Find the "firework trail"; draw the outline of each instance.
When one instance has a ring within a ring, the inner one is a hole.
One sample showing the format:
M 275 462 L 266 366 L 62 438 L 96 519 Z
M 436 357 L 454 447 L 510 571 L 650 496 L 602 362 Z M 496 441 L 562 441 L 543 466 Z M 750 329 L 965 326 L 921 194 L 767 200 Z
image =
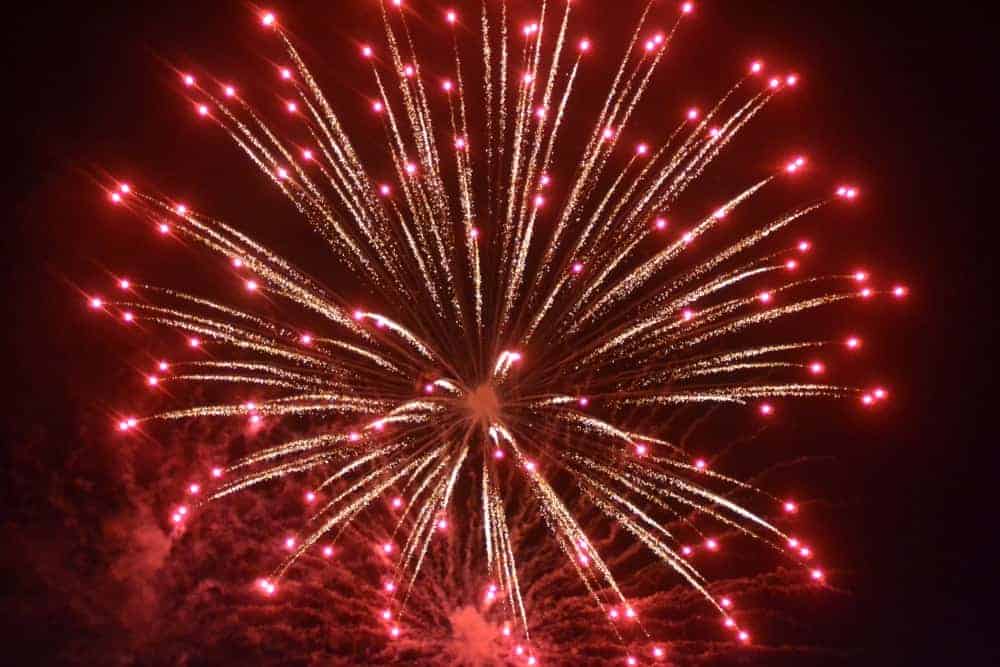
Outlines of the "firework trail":
M 806 170 L 806 158 L 792 155 L 778 170 L 734 187 L 727 200 L 680 224 L 671 213 L 692 184 L 772 99 L 797 86 L 798 74 L 772 75 L 759 60 L 708 110 L 689 109 L 659 144 L 631 138 L 630 123 L 692 3 L 682 3 L 665 31 L 653 26 L 665 11 L 647 4 L 627 41 L 612 83 L 598 95 L 573 89 L 594 43 L 572 34 L 572 3 L 544 1 L 522 26 L 514 26 L 507 3 L 485 3 L 469 17 L 443 9 L 441 27 L 452 35 L 453 70 L 446 79 L 427 73 L 413 42 L 414 11 L 400 0 L 378 1 L 385 38 L 359 49 L 371 72 L 371 111 L 383 121 L 383 162 L 364 162 L 349 131 L 274 14 L 261 14 L 261 24 L 281 43 L 287 64 L 279 68 L 285 113 L 301 121 L 302 138 L 286 139 L 233 87 L 179 73 L 197 115 L 221 128 L 297 210 L 369 294 L 362 307 L 230 225 L 182 203 L 120 183 L 108 185 L 109 198 L 165 234 L 186 239 L 230 263 L 247 291 L 290 306 L 320 325 L 309 329 L 199 296 L 120 278 L 121 300 L 89 295 L 90 306 L 133 326 L 141 321 L 183 332 L 193 353 L 210 348 L 213 356 L 161 363 L 145 378 L 150 387 L 196 383 L 241 388 L 246 400 L 179 407 L 143 418 L 121 415 L 117 427 L 126 435 L 168 420 L 241 417 L 255 431 L 281 420 L 321 420 L 326 428 L 256 450 L 189 483 L 190 501 L 174 507 L 170 518 L 179 531 L 204 504 L 293 475 L 316 480 L 301 500 L 308 514 L 303 530 L 284 539 L 285 555 L 256 585 L 263 596 L 280 596 L 280 582 L 297 563 L 330 555 L 360 530 L 379 563 L 385 637 L 393 641 L 429 631 L 436 621 L 426 602 L 443 574 L 432 557 L 437 544 L 461 525 L 463 544 L 477 546 L 462 557 L 490 604 L 490 621 L 505 629 L 511 655 L 533 665 L 543 656 L 532 593 L 550 573 L 526 570 L 517 558 L 527 522 L 563 556 L 560 581 L 570 572 L 630 664 L 663 658 L 670 636 L 657 636 L 620 583 L 621 550 L 641 549 L 704 599 L 736 642 L 752 638 L 696 565 L 698 557 L 721 550 L 723 536 L 747 536 L 801 565 L 803 580 L 821 584 L 825 576 L 807 545 L 785 531 L 774 515 L 795 514 L 798 506 L 713 470 L 708 459 L 692 458 L 671 433 L 670 415 L 722 405 L 747 406 L 765 419 L 778 409 L 777 398 L 849 399 L 871 407 L 888 397 L 885 389 L 826 383 L 821 352 L 862 346 L 858 337 L 773 340 L 775 322 L 852 300 L 906 295 L 906 287 L 874 288 L 865 272 L 804 276 L 799 262 L 811 245 L 785 234 L 822 207 L 857 198 L 857 188 L 840 184 L 829 198 L 803 203 L 752 226 L 739 219 L 746 205 L 778 179 Z M 590 132 L 571 134 L 569 116 L 589 122 Z M 598 540 L 601 523 L 613 525 L 619 540 Z

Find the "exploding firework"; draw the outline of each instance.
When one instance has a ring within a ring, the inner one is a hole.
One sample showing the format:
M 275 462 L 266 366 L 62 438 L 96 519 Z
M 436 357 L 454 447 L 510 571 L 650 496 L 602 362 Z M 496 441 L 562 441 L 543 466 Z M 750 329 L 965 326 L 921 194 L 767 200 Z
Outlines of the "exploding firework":
M 372 78 L 370 109 L 385 129 L 381 162 L 362 159 L 356 142 L 273 12 L 259 20 L 283 48 L 281 111 L 297 120 L 302 137 L 287 138 L 234 87 L 179 73 L 196 116 L 219 126 L 289 201 L 367 292 L 364 304 L 354 303 L 236 228 L 192 207 L 123 183 L 109 186 L 109 198 L 164 234 L 192 241 L 227 263 L 246 292 L 299 313 L 276 319 L 205 297 L 119 278 L 120 300 L 91 294 L 88 305 L 132 326 L 145 322 L 182 332 L 190 357 L 156 363 L 144 380 L 150 388 L 193 383 L 238 387 L 242 399 L 183 407 L 142 418 L 122 415 L 116 428 L 129 435 L 162 420 L 244 418 L 251 434 L 282 423 L 303 425 L 299 436 L 199 473 L 168 518 L 180 531 L 206 503 L 293 475 L 311 481 L 300 500 L 306 516 L 302 529 L 280 537 L 281 561 L 253 584 L 263 597 L 278 597 L 292 567 L 346 548 L 366 550 L 386 641 L 433 633 L 432 598 L 439 578 L 460 576 L 477 612 L 471 622 L 502 628 L 505 655 L 532 665 L 541 660 L 538 590 L 552 603 L 568 573 L 619 646 L 626 664 L 663 658 L 670 636 L 658 636 L 621 579 L 623 554 L 640 549 L 704 600 L 736 643 L 751 643 L 751 633 L 698 568 L 698 558 L 716 557 L 728 540 L 747 538 L 771 547 L 800 566 L 803 582 L 824 583 L 812 549 L 780 526 L 799 506 L 715 470 L 710 459 L 692 456 L 672 431 L 676 415 L 741 405 L 763 420 L 776 415 L 783 399 L 848 399 L 870 408 L 887 399 L 885 388 L 829 384 L 823 353 L 858 351 L 863 342 L 855 335 L 776 339 L 774 324 L 815 309 L 880 296 L 905 297 L 905 286 L 875 287 L 866 271 L 807 276 L 800 266 L 811 245 L 786 233 L 821 208 L 859 196 L 854 185 L 833 185 L 831 194 L 749 225 L 740 215 L 772 182 L 807 170 L 807 158 L 796 155 L 684 222 L 675 215 L 684 195 L 734 138 L 775 98 L 799 84 L 797 73 L 773 74 L 758 60 L 709 109 L 684 109 L 671 132 L 657 142 L 632 136 L 630 123 L 692 3 L 682 3 L 668 30 L 657 30 L 652 3 L 643 10 L 609 86 L 582 105 L 575 83 L 595 43 L 572 30 L 572 3 L 542 3 L 532 19 L 516 27 L 506 3 L 485 3 L 474 18 L 446 9 L 440 23 L 453 45 L 450 77 L 429 76 L 414 44 L 411 10 L 400 0 L 379 3 L 385 39 L 359 47 Z M 544 540 L 564 559 L 558 575 L 524 567 L 517 555 L 526 543 Z M 461 575 L 442 569 L 434 554 L 443 539 L 463 542 Z M 573 133 L 585 117 L 589 130 Z

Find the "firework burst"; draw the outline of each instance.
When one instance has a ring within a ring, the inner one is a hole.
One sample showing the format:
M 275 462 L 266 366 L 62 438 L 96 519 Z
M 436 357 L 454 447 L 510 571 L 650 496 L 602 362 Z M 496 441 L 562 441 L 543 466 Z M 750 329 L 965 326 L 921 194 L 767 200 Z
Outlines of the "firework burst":
M 506 3 L 484 3 L 474 17 L 443 9 L 439 25 L 453 45 L 449 76 L 430 75 L 413 43 L 413 12 L 400 0 L 378 1 L 385 37 L 358 50 L 372 77 L 370 108 L 385 129 L 381 164 L 363 160 L 352 135 L 273 12 L 261 14 L 260 23 L 282 45 L 286 62 L 278 68 L 283 112 L 300 121 L 303 140 L 286 138 L 230 83 L 210 83 L 184 71 L 179 75 L 196 116 L 219 126 L 288 200 L 368 293 L 365 305 L 356 304 L 237 229 L 190 206 L 122 183 L 109 185 L 109 198 L 165 234 L 195 242 L 228 263 L 248 293 L 289 305 L 318 325 L 307 328 L 215 300 L 121 278 L 118 287 L 127 298 L 88 297 L 90 306 L 132 326 L 143 321 L 183 332 L 191 352 L 213 355 L 155 364 L 144 380 L 150 388 L 196 383 L 240 387 L 249 399 L 176 408 L 143 418 L 121 415 L 117 428 L 127 435 L 160 420 L 246 418 L 252 431 L 281 420 L 326 425 L 207 471 L 187 486 L 188 501 L 173 508 L 170 519 L 181 530 L 201 505 L 291 474 L 317 480 L 301 499 L 309 515 L 303 531 L 282 538 L 283 560 L 255 583 L 263 596 L 281 595 L 281 579 L 299 559 L 330 556 L 347 529 L 364 524 L 380 563 L 386 637 L 399 640 L 428 620 L 419 616 L 432 544 L 460 527 L 474 525 L 486 596 L 513 654 L 533 665 L 532 620 L 514 534 L 527 513 L 536 516 L 620 644 L 627 664 L 664 657 L 667 637 L 653 636 L 615 577 L 615 545 L 595 539 L 593 512 L 705 598 L 735 641 L 752 641 L 732 612 L 733 600 L 713 594 L 695 559 L 723 550 L 723 535 L 748 535 L 802 564 L 804 581 L 824 582 L 811 549 L 770 517 L 797 513 L 798 505 L 713 470 L 710 460 L 691 456 L 669 431 L 669 415 L 730 404 L 772 417 L 783 399 L 848 399 L 870 407 L 887 398 L 886 390 L 827 383 L 823 353 L 857 350 L 863 342 L 854 335 L 773 340 L 775 322 L 847 300 L 906 296 L 905 286 L 874 287 L 865 271 L 806 276 L 800 269 L 809 244 L 786 233 L 821 208 L 859 196 L 854 185 L 833 185 L 831 196 L 791 208 L 753 226 L 740 218 L 746 205 L 775 181 L 808 169 L 806 157 L 792 155 L 773 173 L 750 179 L 696 218 L 674 219 L 677 203 L 730 142 L 775 98 L 799 84 L 796 73 L 773 74 L 758 60 L 709 109 L 684 109 L 659 142 L 633 136 L 630 123 L 692 3 L 682 3 L 663 31 L 653 25 L 664 12 L 648 4 L 628 38 L 612 82 L 598 94 L 574 90 L 595 42 L 573 31 L 571 2 L 542 2 L 528 21 L 516 26 Z M 452 521 L 473 510 L 477 521 Z M 590 131 L 571 131 L 584 118 Z

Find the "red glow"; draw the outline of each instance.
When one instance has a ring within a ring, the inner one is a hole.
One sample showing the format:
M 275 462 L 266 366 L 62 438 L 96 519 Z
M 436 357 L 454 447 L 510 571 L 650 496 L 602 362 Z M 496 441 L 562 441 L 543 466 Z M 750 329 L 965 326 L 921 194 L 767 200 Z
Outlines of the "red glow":
M 662 217 L 660 217 L 655 220 L 654 225 L 657 230 L 662 230 L 666 229 L 668 225 L 668 221 Z
M 199 105 L 197 109 L 199 115 L 203 116 L 207 116 L 209 112 L 208 106 L 204 105 Z
M 414 77 L 415 72 L 415 68 L 411 65 L 406 65 L 403 69 L 403 75 L 408 78 Z
M 901 285 L 897 285 L 892 288 L 892 294 L 897 298 L 902 298 L 906 296 L 908 292 L 907 288 Z
M 639 456 L 645 456 L 648 452 L 648 447 L 643 444 L 636 444 L 635 447 L 636 454 Z
M 740 631 L 738 636 L 740 641 L 744 643 L 749 643 L 750 639 L 750 635 L 745 631 Z
M 221 478 L 223 474 L 223 472 L 222 468 L 217 467 L 215 467 L 211 469 L 211 474 L 213 478 Z
M 750 66 L 750 72 L 753 74 L 758 74 L 762 72 L 764 67 L 764 63 L 759 60 L 752 62 Z
M 584 268 L 583 264 L 579 262 L 577 262 L 572 265 L 572 272 L 576 274 L 578 274 L 582 272 Z
M 364 45 L 366 46 L 362 46 L 361 51 L 362 56 L 366 58 L 371 58 L 373 55 L 373 51 L 370 46 Z
M 121 197 L 119 193 L 115 192 L 110 194 L 110 198 L 112 202 L 116 204 L 121 202 Z
M 591 41 L 587 38 L 583 38 L 578 42 L 578 47 L 581 52 L 588 52 L 591 47 Z
M 811 248 L 811 243 L 807 240 L 801 240 L 797 245 L 798 250 L 803 253 L 808 252 Z
M 797 85 L 799 78 L 797 74 L 792 73 L 786 77 L 785 81 L 788 86 L 793 87 Z
M 235 88 L 230 85 L 224 86 L 224 92 L 225 96 L 231 98 L 235 96 L 236 92 Z
M 589 404 L 589 399 L 586 397 L 581 397 L 578 399 L 578 403 L 580 407 L 587 407 Z
M 311 335 L 307 334 L 302 334 L 300 337 L 300 342 L 305 345 L 309 345 L 312 343 L 313 339 Z
M 298 106 L 297 108 L 297 104 L 293 101 L 290 101 L 286 103 L 286 108 L 288 112 L 293 113 L 297 112 Z
M 657 646 L 652 649 L 652 654 L 654 658 L 662 658 L 665 654 L 665 650 L 661 647 Z
M 766 304 L 771 302 L 772 298 L 772 293 L 766 291 L 758 294 L 758 298 L 760 302 Z
M 820 581 L 824 580 L 825 576 L 824 572 L 819 569 L 813 569 L 810 574 L 811 578 L 816 581 Z
M 280 75 L 283 80 L 288 80 L 292 79 L 292 71 L 288 68 L 280 68 Z
M 759 410 L 760 414 L 767 416 L 772 415 L 774 411 L 774 407 L 769 403 L 764 403 L 760 405 Z
M 201 489 L 200 485 L 196 483 L 192 483 L 188 488 L 188 492 L 193 495 L 195 495 L 199 493 Z
M 125 311 L 122 316 L 124 321 L 127 322 L 132 322 L 134 319 L 134 314 L 130 311 Z
M 636 146 L 636 153 L 641 156 L 647 154 L 649 149 L 648 145 L 644 143 L 641 143 Z
M 719 547 L 718 542 L 714 539 L 710 538 L 705 541 L 706 548 L 711 551 L 717 551 Z
M 852 336 L 847 338 L 845 342 L 846 346 L 851 350 L 855 350 L 861 348 L 862 342 L 860 338 Z
M 790 514 L 795 513 L 799 510 L 795 502 L 787 501 L 783 504 L 783 508 L 785 512 Z
M 769 87 L 772 89 L 777 89 L 780 85 L 781 81 L 777 78 L 772 78 L 769 82 Z
M 448 10 L 445 14 L 445 19 L 447 23 L 451 24 L 455 24 L 457 20 L 457 13 L 453 10 Z
M 689 546 L 685 545 L 681 548 L 682 555 L 689 556 L 693 554 L 693 548 Z
M 810 363 L 809 368 L 810 372 L 814 375 L 822 375 L 825 371 L 825 365 L 821 362 L 818 361 Z
M 501 449 L 498 449 L 494 450 L 494 455 L 493 455 L 495 459 L 500 460 L 504 458 L 505 454 L 503 450 Z
M 696 120 L 699 118 L 700 112 L 697 108 L 690 108 L 687 112 L 687 120 Z
M 103 305 L 103 300 L 98 297 L 92 297 L 89 301 L 89 307 L 92 309 L 100 309 Z
M 798 261 L 793 259 L 788 259 L 785 264 L 786 269 L 792 271 L 797 269 L 799 265 Z
M 188 209 L 186 205 L 182 204 L 175 205 L 175 211 L 178 215 L 183 216 L 187 214 Z
M 391 554 L 393 551 L 394 547 L 392 543 L 387 543 L 382 544 L 382 551 L 386 554 Z
M 150 386 L 155 386 L 158 384 L 159 380 L 156 376 L 148 376 L 147 379 L 147 384 Z
M 200 339 L 196 337 L 192 337 L 188 339 L 188 343 L 189 347 L 194 348 L 198 348 L 201 343 Z
M 681 12 L 684 14 L 689 14 L 693 12 L 694 8 L 694 2 L 684 2 L 681 6 Z
M 310 491 L 305 494 L 305 501 L 310 504 L 316 501 L 316 496 L 314 492 Z
M 707 463 L 705 459 L 700 458 L 695 460 L 694 465 L 697 470 L 701 471 L 707 469 Z
M 275 25 L 276 21 L 276 18 L 274 14 L 270 12 L 268 12 L 262 15 L 261 20 L 262 25 L 269 27 Z
M 328 558 L 332 557 L 334 551 L 332 546 L 324 546 L 322 550 L 322 553 L 324 557 Z
M 392 501 L 392 507 L 395 509 L 399 509 L 403 507 L 404 502 L 401 497 L 395 497 Z
M 165 361 L 161 361 L 158 363 L 158 367 L 161 372 L 166 372 L 169 368 L 169 364 Z
M 537 208 L 542 207 L 545 203 L 545 198 L 540 193 L 534 197 L 534 206 Z
M 724 597 L 720 599 L 720 605 L 724 608 L 728 609 L 732 607 L 733 604 L 730 598 L 726 597 Z
M 194 86 L 196 82 L 195 78 L 191 75 L 188 74 L 183 76 L 184 85 L 190 87 Z
M 379 194 L 384 197 L 388 197 L 392 191 L 390 186 L 386 184 L 379 185 Z

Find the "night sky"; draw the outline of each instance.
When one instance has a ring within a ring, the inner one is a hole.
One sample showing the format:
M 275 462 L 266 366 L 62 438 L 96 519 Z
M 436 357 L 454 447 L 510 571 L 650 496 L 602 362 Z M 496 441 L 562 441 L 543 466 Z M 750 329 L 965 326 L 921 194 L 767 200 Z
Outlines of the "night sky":
M 776 459 L 801 453 L 821 459 L 801 485 L 824 499 L 829 566 L 846 573 L 833 602 L 803 612 L 802 623 L 816 622 L 819 645 L 843 649 L 839 664 L 989 664 L 998 658 L 986 602 L 996 587 L 991 544 L 995 539 L 996 437 L 987 417 L 994 359 L 992 208 L 987 201 L 996 165 L 990 154 L 993 72 L 987 17 L 977 5 L 900 3 L 706 0 L 672 52 L 644 106 L 672 110 L 713 99 L 753 54 L 791 65 L 805 77 L 799 90 L 767 112 L 754 133 L 723 160 L 742 174 L 789 150 L 804 150 L 818 163 L 816 179 L 825 183 L 845 175 L 863 186 L 864 198 L 849 213 L 823 219 L 823 260 L 863 265 L 913 288 L 906 305 L 878 306 L 875 318 L 857 311 L 867 335 L 866 364 L 893 389 L 893 401 L 877 414 L 843 409 L 808 410 L 789 417 L 760 439 Z M 190 268 L 194 253 L 162 251 L 149 229 L 109 210 L 97 181 L 109 173 L 183 197 L 262 237 L 332 282 L 338 277 L 284 202 L 241 159 L 218 129 L 195 121 L 170 67 L 193 67 L 254 86 L 257 103 L 268 101 L 273 49 L 254 24 L 254 7 L 240 1 L 151 3 L 55 3 L 38 0 L 8 11 L 6 128 L 15 145 L 6 154 L 6 345 L 0 565 L 0 613 L 9 664 L 171 664 L 134 649 L 155 634 L 157 648 L 186 646 L 191 664 L 225 664 L 239 655 L 201 656 L 191 638 L 163 632 L 180 603 L 164 599 L 164 587 L 136 586 L 137 579 L 181 581 L 168 556 L 151 565 L 143 555 L 167 548 L 159 512 L 186 473 L 166 455 L 126 466 L 108 416 L 134 394 L 143 344 L 87 312 L 81 295 L 118 271 L 180 285 L 199 285 Z M 355 40 L 376 34 L 367 0 L 284 2 L 277 6 L 337 104 L 361 108 L 372 86 L 357 63 Z M 637 9 L 600 17 L 604 0 L 581 0 L 579 23 L 605 48 L 608 67 L 640 5 L 624 0 L 606 4 Z M 156 610 L 142 627 L 121 620 L 130 609 Z M 212 567 L 223 567 L 208 541 L 194 549 Z M 196 459 L 183 440 L 200 432 L 184 431 L 169 445 Z

